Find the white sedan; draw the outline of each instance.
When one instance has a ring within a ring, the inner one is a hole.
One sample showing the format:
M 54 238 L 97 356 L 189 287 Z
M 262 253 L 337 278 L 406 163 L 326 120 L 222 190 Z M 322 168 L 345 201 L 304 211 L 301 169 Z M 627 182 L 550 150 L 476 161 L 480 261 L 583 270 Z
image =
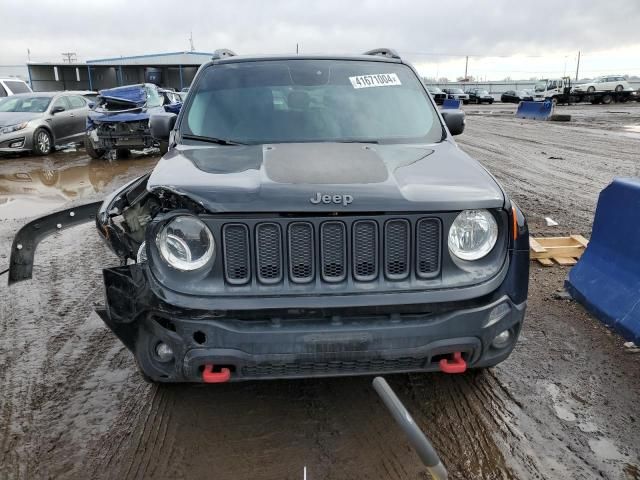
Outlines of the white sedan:
M 621 76 L 615 75 L 617 76 L 605 76 L 599 77 L 590 82 L 574 86 L 574 91 L 579 92 L 594 93 L 592 92 L 610 91 L 621 92 L 627 90 L 632 90 L 632 89 L 628 82 Z

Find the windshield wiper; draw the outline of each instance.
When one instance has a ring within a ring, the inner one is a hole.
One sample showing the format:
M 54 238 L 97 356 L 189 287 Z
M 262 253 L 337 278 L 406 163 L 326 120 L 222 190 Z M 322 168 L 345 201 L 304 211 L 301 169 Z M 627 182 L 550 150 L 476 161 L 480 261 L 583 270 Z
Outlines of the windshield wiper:
M 181 138 L 189 140 L 194 140 L 221 145 L 245 145 L 247 144 L 226 139 L 212 137 L 195 135 L 188 134 L 184 134 Z
M 337 140 L 334 142 L 339 143 L 363 143 L 373 144 L 377 144 L 381 143 L 377 140 L 365 139 L 345 139 L 341 140 Z

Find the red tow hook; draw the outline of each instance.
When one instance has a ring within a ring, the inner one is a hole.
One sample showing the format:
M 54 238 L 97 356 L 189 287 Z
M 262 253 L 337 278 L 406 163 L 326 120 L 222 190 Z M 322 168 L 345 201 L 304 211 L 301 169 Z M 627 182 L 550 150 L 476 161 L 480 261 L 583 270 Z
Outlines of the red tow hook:
M 465 361 L 462 357 L 461 352 L 453 352 L 453 360 L 447 359 L 441 359 L 439 363 L 440 369 L 442 372 L 451 374 L 462 373 L 466 371 L 467 365 Z
M 213 372 L 214 364 L 206 364 L 202 373 L 202 379 L 204 383 L 221 383 L 228 382 L 230 378 L 231 374 L 230 370 L 227 368 L 223 368 L 218 372 Z

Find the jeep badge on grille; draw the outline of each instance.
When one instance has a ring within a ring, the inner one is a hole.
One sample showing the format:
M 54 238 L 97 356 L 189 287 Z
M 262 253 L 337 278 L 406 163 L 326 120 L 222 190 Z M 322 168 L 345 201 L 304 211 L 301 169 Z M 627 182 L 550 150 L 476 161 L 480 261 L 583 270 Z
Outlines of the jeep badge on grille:
M 353 202 L 353 196 L 348 194 L 343 195 L 339 194 L 324 194 L 321 192 L 316 192 L 315 196 L 309 199 L 311 203 L 316 204 L 324 203 L 325 204 L 341 204 L 346 207 Z

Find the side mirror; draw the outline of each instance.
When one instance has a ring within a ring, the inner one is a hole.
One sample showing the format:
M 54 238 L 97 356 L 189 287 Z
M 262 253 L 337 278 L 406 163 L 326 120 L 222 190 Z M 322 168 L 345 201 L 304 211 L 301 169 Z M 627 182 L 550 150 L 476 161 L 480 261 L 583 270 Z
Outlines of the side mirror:
M 57 106 L 53 108 L 51 112 L 53 114 L 59 113 L 65 111 L 65 108 L 62 106 Z
M 170 134 L 174 127 L 176 122 L 177 116 L 175 113 L 159 113 L 151 115 L 149 122 L 151 134 L 154 139 L 161 141 L 168 141 Z
M 95 102 L 88 102 L 88 105 L 87 103 L 88 108 L 93 110 L 94 109 L 96 105 Z
M 458 135 L 464 133 L 465 123 L 465 113 L 460 110 L 442 110 L 441 114 L 449 131 L 453 135 Z

